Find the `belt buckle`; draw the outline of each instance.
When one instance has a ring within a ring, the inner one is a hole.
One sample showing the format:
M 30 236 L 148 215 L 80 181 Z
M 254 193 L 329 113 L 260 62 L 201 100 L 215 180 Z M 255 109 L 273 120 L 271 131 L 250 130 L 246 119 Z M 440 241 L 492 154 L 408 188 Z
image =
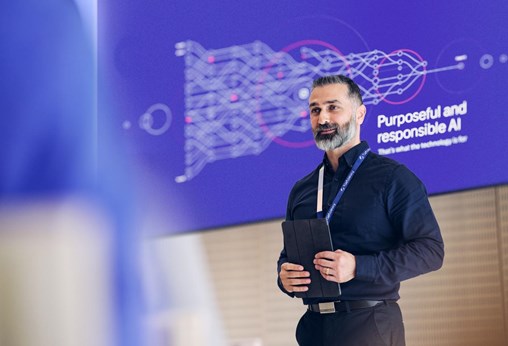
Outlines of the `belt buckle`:
M 322 303 L 318 303 L 319 311 L 322 314 L 326 314 L 335 313 L 336 311 L 335 306 L 335 302 L 324 302 Z

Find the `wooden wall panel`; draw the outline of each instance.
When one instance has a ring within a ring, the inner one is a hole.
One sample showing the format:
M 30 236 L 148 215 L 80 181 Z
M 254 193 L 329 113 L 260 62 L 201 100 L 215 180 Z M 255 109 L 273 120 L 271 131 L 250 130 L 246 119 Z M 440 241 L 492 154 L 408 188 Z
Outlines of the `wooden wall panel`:
M 405 320 L 407 344 L 413 346 L 494 345 L 507 345 L 508 269 L 508 187 L 497 187 L 432 197 L 431 202 L 441 226 L 446 248 L 446 256 L 443 268 L 439 271 L 404 282 L 401 289 L 401 305 Z M 294 334 L 297 322 L 304 310 L 300 300 L 287 297 L 279 291 L 276 285 L 276 263 L 282 242 L 280 220 L 269 222 L 206 232 L 201 235 L 206 252 L 226 335 L 231 340 L 252 341 L 251 345 L 276 346 L 296 345 Z

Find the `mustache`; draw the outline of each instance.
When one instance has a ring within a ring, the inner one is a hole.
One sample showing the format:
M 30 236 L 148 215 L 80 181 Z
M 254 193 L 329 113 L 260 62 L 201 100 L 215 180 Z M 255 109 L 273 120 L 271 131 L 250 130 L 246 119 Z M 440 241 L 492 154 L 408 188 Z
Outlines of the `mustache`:
M 337 124 L 326 123 L 321 125 L 321 124 L 316 127 L 315 132 L 316 133 L 318 133 L 322 131 L 333 129 L 337 129 L 339 127 L 338 124 Z

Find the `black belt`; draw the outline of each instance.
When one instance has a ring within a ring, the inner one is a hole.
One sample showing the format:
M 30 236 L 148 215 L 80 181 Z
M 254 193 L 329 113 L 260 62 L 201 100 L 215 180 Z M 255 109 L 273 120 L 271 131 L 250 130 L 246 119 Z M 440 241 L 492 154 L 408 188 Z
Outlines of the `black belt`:
M 313 312 L 317 312 L 323 314 L 338 312 L 348 311 L 357 309 L 368 308 L 373 307 L 379 304 L 387 302 L 382 300 L 356 300 L 354 301 L 343 301 L 327 302 L 315 304 L 309 304 L 307 309 Z

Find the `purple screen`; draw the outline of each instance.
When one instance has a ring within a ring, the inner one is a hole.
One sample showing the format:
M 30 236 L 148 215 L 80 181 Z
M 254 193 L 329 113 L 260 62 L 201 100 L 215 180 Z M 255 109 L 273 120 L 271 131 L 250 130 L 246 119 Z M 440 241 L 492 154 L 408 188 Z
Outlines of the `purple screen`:
M 508 95 L 508 1 L 498 0 L 485 2 L 447 1 L 433 3 L 397 1 L 388 5 L 380 2 L 326 1 L 161 1 L 106 0 L 99 4 L 99 60 L 102 79 L 100 101 L 108 104 L 111 111 L 102 116 L 115 125 L 111 130 L 130 144 L 125 156 L 136 157 L 138 168 L 153 177 L 157 192 L 164 197 L 163 210 L 167 210 L 167 234 L 206 229 L 283 217 L 289 192 L 294 183 L 317 166 L 324 155 L 314 145 L 309 123 L 308 100 L 312 80 L 325 74 L 346 74 L 360 85 L 368 112 L 362 128 L 362 139 L 367 140 L 373 151 L 404 163 L 424 182 L 430 195 L 508 183 L 507 116 L 504 104 Z

